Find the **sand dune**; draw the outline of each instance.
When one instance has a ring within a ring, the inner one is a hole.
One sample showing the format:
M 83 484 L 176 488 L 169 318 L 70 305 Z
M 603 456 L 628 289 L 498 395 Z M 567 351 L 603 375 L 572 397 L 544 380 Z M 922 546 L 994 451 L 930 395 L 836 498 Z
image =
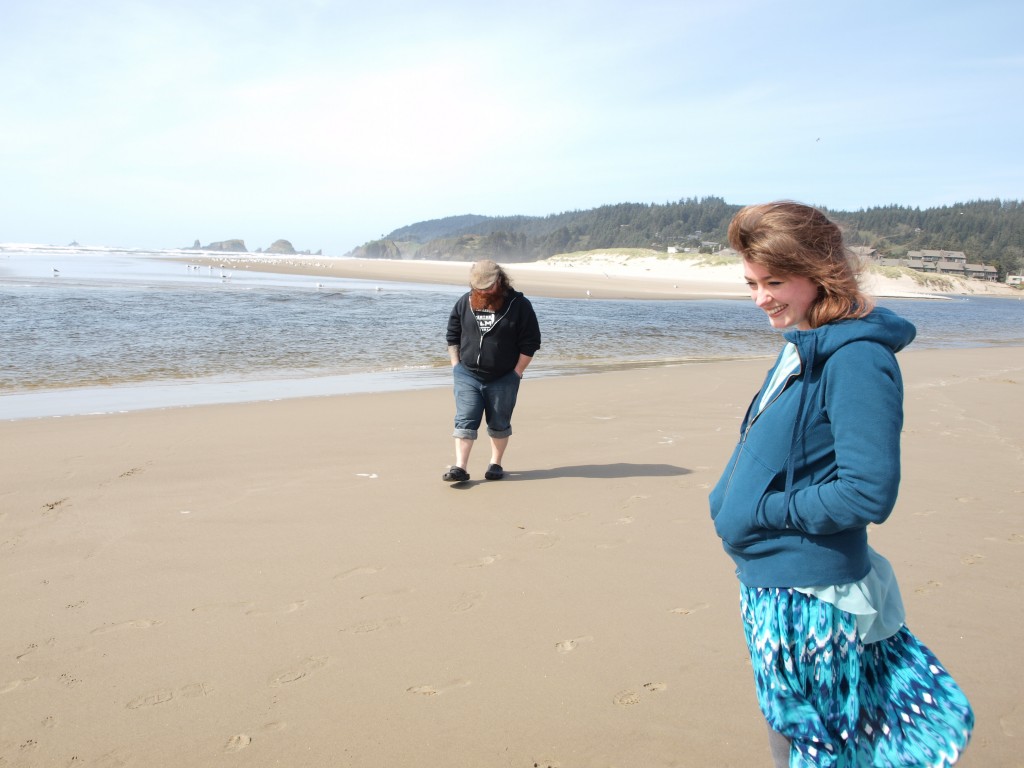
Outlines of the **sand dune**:
M 667 254 L 663 257 L 640 256 L 610 251 L 558 256 L 535 262 L 505 264 L 517 288 L 531 295 L 561 298 L 630 299 L 747 298 L 747 292 L 739 263 L 722 263 L 720 258 Z M 467 284 L 469 264 L 461 262 L 335 258 L 310 256 L 275 256 L 244 254 L 178 259 L 205 265 L 231 264 L 232 268 L 361 279 L 444 284 L 463 286 Z M 925 285 L 908 276 L 892 278 L 876 273 L 865 273 L 864 288 L 874 296 L 931 298 L 958 295 L 1024 296 L 1020 290 L 1002 284 L 950 278 L 945 285 Z

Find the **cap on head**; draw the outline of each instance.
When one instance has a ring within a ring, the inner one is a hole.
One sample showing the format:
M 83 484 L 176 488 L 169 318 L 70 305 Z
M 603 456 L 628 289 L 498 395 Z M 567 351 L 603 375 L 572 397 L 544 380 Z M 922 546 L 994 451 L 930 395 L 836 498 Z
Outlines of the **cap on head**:
M 499 280 L 500 268 L 494 261 L 488 260 L 482 260 L 474 263 L 470 269 L 469 276 L 469 283 L 471 288 L 478 290 L 485 290 L 492 287 Z

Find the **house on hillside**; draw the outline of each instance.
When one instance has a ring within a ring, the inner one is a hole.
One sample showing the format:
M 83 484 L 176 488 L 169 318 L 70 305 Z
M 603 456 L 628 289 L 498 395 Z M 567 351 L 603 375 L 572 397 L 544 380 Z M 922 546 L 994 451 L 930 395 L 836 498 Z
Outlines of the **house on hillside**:
M 890 266 L 907 267 L 923 273 L 947 275 L 955 277 L 995 281 L 998 277 L 996 267 L 979 264 L 968 264 L 966 254 L 959 251 L 935 250 L 908 251 L 905 259 L 878 259 L 880 266 Z
M 965 264 L 964 269 L 964 273 L 967 277 L 989 281 L 996 281 L 998 277 L 997 270 L 994 266 L 978 264 Z
M 908 251 L 907 258 L 913 260 L 918 259 L 924 262 L 931 263 L 937 263 L 941 262 L 957 264 L 966 264 L 967 258 L 963 252 L 942 250 L 922 250 L 918 251 Z
M 924 262 L 927 263 L 934 263 L 934 268 L 937 273 L 951 275 L 961 277 L 965 277 L 965 270 L 966 262 L 941 260 L 934 262 Z

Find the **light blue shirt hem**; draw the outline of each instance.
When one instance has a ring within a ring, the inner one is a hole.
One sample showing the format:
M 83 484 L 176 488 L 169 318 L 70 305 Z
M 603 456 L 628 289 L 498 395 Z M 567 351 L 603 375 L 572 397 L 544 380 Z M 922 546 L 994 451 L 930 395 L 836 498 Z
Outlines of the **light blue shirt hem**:
M 869 558 L 871 569 L 865 578 L 857 582 L 841 585 L 794 588 L 799 592 L 815 597 L 829 603 L 842 610 L 855 615 L 858 632 L 864 644 L 877 642 L 896 634 L 905 623 L 905 612 L 894 571 L 888 561 L 869 547 Z

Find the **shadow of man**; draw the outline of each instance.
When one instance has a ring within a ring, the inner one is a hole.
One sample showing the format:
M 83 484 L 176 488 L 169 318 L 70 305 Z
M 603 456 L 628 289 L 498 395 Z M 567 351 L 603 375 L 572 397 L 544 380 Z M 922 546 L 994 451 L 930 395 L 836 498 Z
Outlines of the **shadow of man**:
M 517 480 L 542 480 L 560 478 L 612 479 L 647 477 L 659 477 L 680 476 L 690 474 L 692 470 L 667 464 L 648 464 L 614 463 L 612 464 L 593 464 L 558 467 L 553 468 L 506 472 L 506 479 Z

